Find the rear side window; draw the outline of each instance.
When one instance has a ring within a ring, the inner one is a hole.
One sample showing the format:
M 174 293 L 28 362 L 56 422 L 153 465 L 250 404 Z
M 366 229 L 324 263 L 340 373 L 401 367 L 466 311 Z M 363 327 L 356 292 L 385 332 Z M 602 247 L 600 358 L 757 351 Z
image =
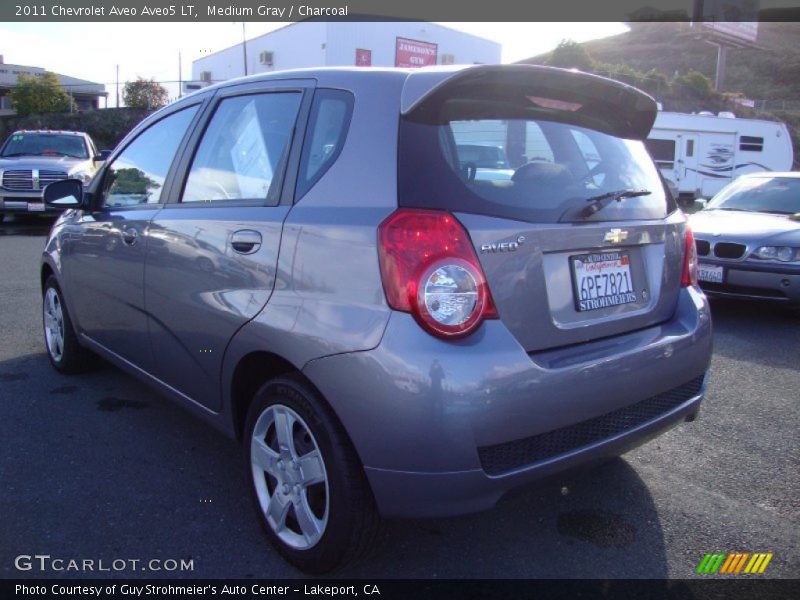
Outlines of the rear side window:
M 248 200 L 275 205 L 279 203 L 280 185 L 301 100 L 301 94 L 294 92 L 277 92 L 228 98 L 221 101 L 204 133 L 192 163 L 183 193 L 182 202 L 237 201 Z
M 342 90 L 318 89 L 315 94 L 310 116 L 308 128 L 302 153 L 297 184 L 297 199 L 301 198 L 324 174 L 338 158 L 345 141 L 351 118 L 353 106 L 353 97 L 351 93 Z
M 642 142 L 623 139 L 585 127 L 555 120 L 497 118 L 503 113 L 503 105 L 480 107 L 490 118 L 481 118 L 472 105 L 468 107 L 469 118 L 460 118 L 458 106 L 442 109 L 451 118 L 445 123 L 419 122 L 403 117 L 400 131 L 399 194 L 401 206 L 442 209 L 491 215 L 535 222 L 564 222 L 578 220 L 660 219 L 665 217 L 670 207 L 657 170 Z M 649 194 L 610 203 L 593 215 L 576 217 L 589 198 L 624 190 L 648 190 Z

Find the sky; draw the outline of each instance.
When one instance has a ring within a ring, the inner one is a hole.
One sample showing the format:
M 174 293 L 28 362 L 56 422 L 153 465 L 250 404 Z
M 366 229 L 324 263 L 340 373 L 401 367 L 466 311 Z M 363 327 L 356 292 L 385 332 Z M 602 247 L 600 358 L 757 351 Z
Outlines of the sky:
M 58 73 L 105 84 L 109 93 L 108 106 L 115 106 L 115 91 L 116 65 L 119 65 L 121 83 L 141 77 L 164 82 L 172 98 L 177 96 L 179 73 L 177 54 L 181 54 L 183 80 L 191 79 L 191 62 L 203 55 L 242 42 L 242 24 L 222 23 L 0 23 L 0 52 L 6 63 L 41 67 Z M 628 29 L 621 23 L 441 23 L 447 26 L 502 43 L 502 59 L 505 64 L 550 51 L 564 38 L 580 42 L 621 33 Z M 246 23 L 246 34 L 248 39 L 262 35 L 287 23 Z

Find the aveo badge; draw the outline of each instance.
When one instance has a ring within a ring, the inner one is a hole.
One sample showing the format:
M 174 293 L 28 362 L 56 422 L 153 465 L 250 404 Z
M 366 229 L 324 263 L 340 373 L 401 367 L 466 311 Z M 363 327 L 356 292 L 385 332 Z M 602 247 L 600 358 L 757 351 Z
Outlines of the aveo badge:
M 520 235 L 516 241 L 509 242 L 487 243 L 481 245 L 480 249 L 481 253 L 515 252 L 525 241 L 525 236 Z

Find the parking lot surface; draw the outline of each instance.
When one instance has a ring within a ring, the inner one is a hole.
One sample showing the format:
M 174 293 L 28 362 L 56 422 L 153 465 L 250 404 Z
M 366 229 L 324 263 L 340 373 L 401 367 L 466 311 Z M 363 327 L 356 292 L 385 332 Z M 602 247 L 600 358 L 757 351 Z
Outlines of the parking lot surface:
M 520 578 L 691 577 L 706 552 L 772 552 L 774 556 L 763 577 L 798 577 L 800 563 L 800 316 L 779 306 L 714 301 L 715 348 L 709 389 L 698 420 L 681 426 L 617 460 L 594 469 L 570 473 L 510 494 L 492 511 L 460 518 L 387 523 L 383 542 L 370 557 L 336 574 L 345 577 L 386 578 Z M 266 578 L 300 577 L 268 546 L 251 505 L 239 447 L 115 368 L 105 365 L 86 375 L 67 377 L 57 374 L 48 363 L 41 338 L 38 268 L 48 222 L 13 220 L 0 225 L 0 472 L 0 577 L 85 577 L 102 576 Z M 119 572 L 17 570 L 14 557 L 35 554 L 71 559 L 193 560 L 192 572 L 123 570 Z

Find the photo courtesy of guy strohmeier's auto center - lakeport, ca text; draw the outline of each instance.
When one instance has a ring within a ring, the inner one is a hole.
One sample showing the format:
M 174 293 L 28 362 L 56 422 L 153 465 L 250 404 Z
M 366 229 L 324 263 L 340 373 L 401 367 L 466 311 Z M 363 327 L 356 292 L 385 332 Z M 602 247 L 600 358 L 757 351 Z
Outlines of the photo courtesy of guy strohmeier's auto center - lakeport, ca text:
M 6 452 L 0 453 L 0 585 L 8 597 L 363 596 L 436 598 L 470 594 L 484 598 L 528 596 L 793 598 L 798 596 L 798 391 L 800 387 L 800 136 L 800 9 L 775 2 L 729 0 L 585 3 L 533 8 L 502 0 L 489 5 L 354 0 L 340 4 L 236 1 L 152 6 L 140 1 L 64 2 L 0 7 L 0 430 Z

